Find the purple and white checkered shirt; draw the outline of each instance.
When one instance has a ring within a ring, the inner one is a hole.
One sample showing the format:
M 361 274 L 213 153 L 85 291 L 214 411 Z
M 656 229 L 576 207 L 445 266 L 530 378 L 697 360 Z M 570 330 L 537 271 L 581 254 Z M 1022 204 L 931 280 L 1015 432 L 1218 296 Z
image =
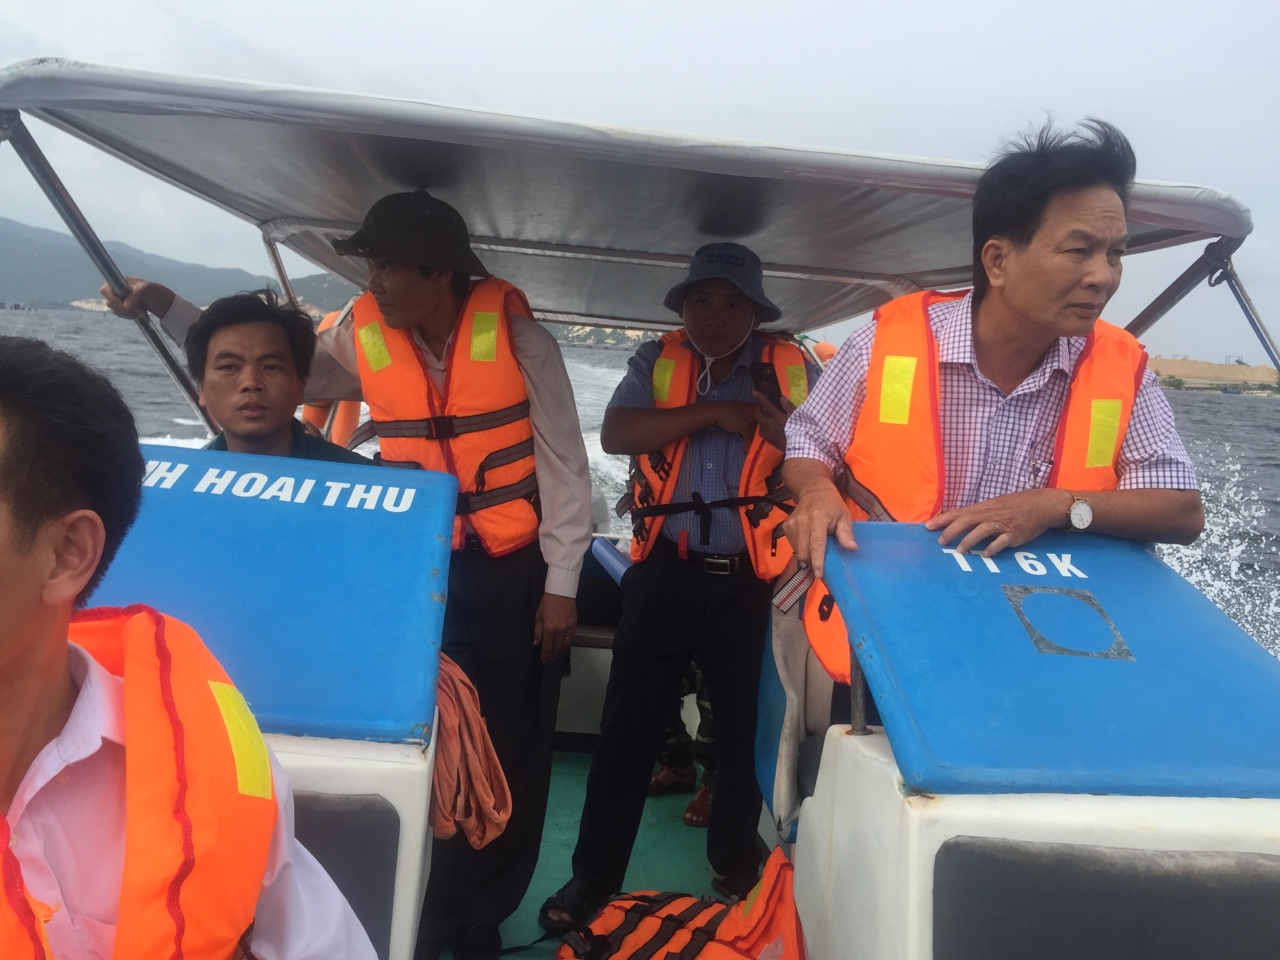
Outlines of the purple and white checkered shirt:
M 960 299 L 931 304 L 930 323 L 938 345 L 940 368 L 940 412 L 946 477 L 943 511 L 970 505 L 1001 495 L 1046 486 L 1051 467 L 1059 418 L 1065 403 L 1072 369 L 1085 344 L 1083 337 L 1059 338 L 1037 369 L 1007 397 L 977 369 L 972 333 L 972 294 Z M 865 395 L 875 324 L 871 323 L 851 334 L 830 363 L 807 400 L 787 421 L 787 456 L 817 459 L 835 471 L 844 459 Z M 1173 413 L 1149 368 L 1139 388 L 1118 460 L 1119 488 L 1198 489 L 1195 469 L 1175 428 Z

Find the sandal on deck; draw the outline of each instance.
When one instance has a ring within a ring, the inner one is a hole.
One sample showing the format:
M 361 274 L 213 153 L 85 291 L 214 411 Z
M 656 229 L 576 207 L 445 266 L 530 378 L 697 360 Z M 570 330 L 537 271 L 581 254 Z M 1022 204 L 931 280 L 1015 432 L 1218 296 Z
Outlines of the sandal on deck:
M 610 901 L 610 895 L 601 891 L 586 881 L 572 879 L 545 901 L 539 911 L 538 920 L 541 927 L 552 934 L 561 934 L 586 925 Z M 558 910 L 570 916 L 568 922 L 557 921 L 550 916 L 551 910 Z
M 694 791 L 696 787 L 697 770 L 693 762 L 684 767 L 676 767 L 663 763 L 652 775 L 649 781 L 647 792 L 648 796 L 662 796 L 674 793 L 689 793 Z
M 708 825 L 713 799 L 713 786 L 707 783 L 703 783 L 684 811 L 683 820 L 686 825 L 697 828 L 704 828 Z

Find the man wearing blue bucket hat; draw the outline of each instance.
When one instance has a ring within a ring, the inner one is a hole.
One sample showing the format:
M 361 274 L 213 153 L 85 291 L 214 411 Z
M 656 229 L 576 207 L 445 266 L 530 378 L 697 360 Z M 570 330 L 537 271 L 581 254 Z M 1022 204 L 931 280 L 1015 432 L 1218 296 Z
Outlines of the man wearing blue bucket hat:
M 639 348 L 609 404 L 600 437 L 605 452 L 632 455 L 631 488 L 618 509 L 632 511 L 634 563 L 623 578 L 623 610 L 614 640 L 611 673 L 573 861 L 573 878 L 544 904 L 539 920 L 548 931 L 563 931 L 587 919 L 622 885 L 668 711 L 690 659 L 696 656 L 703 670 L 716 723 L 717 785 L 708 825 L 707 852 L 718 892 L 744 896 L 757 881 L 760 860 L 755 838 L 761 800 L 754 773 L 753 750 L 759 672 L 771 596 L 770 584 L 791 558 L 779 525 L 791 506 L 779 476 L 786 417 L 805 397 L 816 370 L 793 341 L 757 332 L 758 325 L 780 319 L 781 310 L 765 295 L 760 257 L 739 243 L 713 243 L 695 252 L 686 277 L 668 291 L 663 304 L 681 317 L 683 327 Z

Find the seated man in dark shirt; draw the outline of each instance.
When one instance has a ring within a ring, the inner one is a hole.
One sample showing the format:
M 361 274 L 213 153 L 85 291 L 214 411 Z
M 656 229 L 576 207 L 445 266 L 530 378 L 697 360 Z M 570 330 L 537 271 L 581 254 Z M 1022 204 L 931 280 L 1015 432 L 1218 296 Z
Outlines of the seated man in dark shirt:
M 316 337 L 310 317 L 302 311 L 278 302 L 272 290 L 221 298 L 210 305 L 188 331 L 184 345 L 189 370 L 199 389 L 199 401 L 222 431 L 208 444 L 207 449 L 329 461 L 370 464 L 368 459 L 308 433 L 294 415 L 302 401 L 304 385 L 315 353 Z

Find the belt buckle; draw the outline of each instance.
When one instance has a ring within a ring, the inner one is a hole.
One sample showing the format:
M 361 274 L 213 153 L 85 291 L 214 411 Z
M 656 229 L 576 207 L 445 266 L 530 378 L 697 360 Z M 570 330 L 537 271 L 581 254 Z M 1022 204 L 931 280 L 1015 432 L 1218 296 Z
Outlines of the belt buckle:
M 710 574 L 719 575 L 729 575 L 733 573 L 733 563 L 735 558 L 703 557 L 702 562 L 704 571 Z

